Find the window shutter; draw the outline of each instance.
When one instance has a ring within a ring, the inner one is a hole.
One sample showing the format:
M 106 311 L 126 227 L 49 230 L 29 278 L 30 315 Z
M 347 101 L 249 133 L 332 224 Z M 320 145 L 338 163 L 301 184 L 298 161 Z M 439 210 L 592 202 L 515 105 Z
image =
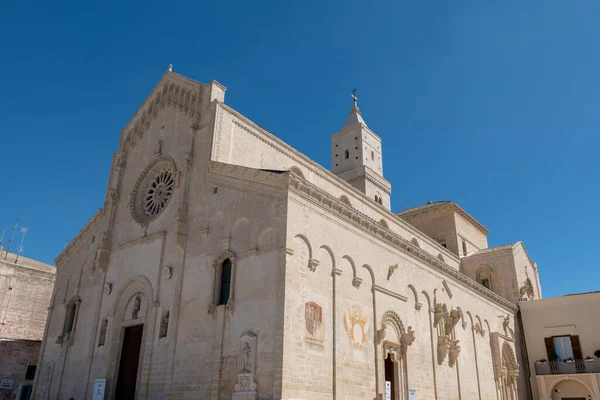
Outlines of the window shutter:
M 570 335 L 571 344 L 573 352 L 574 357 L 577 361 L 583 359 L 578 335 L 572 335 L 571 337 Z
M 556 354 L 554 344 L 553 338 L 551 337 L 546 337 L 548 338 L 544 338 L 548 361 L 556 361 L 552 358 L 556 358 Z

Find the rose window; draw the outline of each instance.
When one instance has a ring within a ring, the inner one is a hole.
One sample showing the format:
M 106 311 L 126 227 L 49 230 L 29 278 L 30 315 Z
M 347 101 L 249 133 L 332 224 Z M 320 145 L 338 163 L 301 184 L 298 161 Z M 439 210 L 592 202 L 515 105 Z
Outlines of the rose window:
M 135 220 L 144 224 L 149 222 L 159 216 L 162 211 L 166 208 L 174 192 L 176 185 L 176 174 L 173 162 L 167 157 L 159 157 L 152 162 L 146 169 L 138 180 L 132 194 L 131 208 L 132 214 Z
M 151 181 L 145 192 L 143 202 L 143 209 L 145 214 L 149 217 L 155 217 L 162 211 L 170 199 L 174 188 L 174 180 L 173 171 L 166 169 L 160 171 Z

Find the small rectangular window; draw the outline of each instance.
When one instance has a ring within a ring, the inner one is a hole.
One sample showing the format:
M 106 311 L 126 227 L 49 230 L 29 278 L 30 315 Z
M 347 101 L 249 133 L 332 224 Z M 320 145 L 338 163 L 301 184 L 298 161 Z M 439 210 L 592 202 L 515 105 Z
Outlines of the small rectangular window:
M 35 376 L 36 369 L 36 365 L 29 365 L 27 368 L 25 380 L 33 380 Z

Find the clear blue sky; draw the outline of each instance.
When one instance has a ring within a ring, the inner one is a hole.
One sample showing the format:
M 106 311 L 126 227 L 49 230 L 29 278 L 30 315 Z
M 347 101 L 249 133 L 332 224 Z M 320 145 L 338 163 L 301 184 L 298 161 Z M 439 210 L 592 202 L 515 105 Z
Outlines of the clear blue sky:
M 596 1 L 359 1 L 335 1 L 117 2 L 20 2 L 9 0 L 0 4 L 0 70 L 4 79 L 0 93 L 0 133 L 2 184 L 0 200 L 0 227 L 11 227 L 18 217 L 29 228 L 23 255 L 50 262 L 102 204 L 112 152 L 117 150 L 119 132 L 172 62 L 176 72 L 203 82 L 215 79 L 228 87 L 226 103 L 328 168 L 330 136 L 342 126 L 351 105 L 350 91 L 356 86 L 364 119 L 383 139 L 384 173 L 393 185 L 393 211 L 435 200 L 453 200 L 488 227 L 490 247 L 523 240 L 532 258 L 538 263 L 545 296 L 600 289 L 597 257 L 599 213 L 600 52 L 598 47 L 600 2 Z

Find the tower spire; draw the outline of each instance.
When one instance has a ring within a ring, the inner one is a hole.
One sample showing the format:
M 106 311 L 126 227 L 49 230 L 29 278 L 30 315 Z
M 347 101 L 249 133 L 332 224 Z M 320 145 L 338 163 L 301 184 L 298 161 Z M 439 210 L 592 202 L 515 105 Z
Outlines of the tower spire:
M 354 88 L 351 95 L 353 99 L 353 105 L 351 109 L 348 117 L 344 125 L 344 127 L 358 122 L 362 123 L 365 127 L 367 126 L 364 120 L 361 115 L 361 113 L 357 105 L 357 102 L 358 98 L 356 94 L 357 90 L 358 89 Z

